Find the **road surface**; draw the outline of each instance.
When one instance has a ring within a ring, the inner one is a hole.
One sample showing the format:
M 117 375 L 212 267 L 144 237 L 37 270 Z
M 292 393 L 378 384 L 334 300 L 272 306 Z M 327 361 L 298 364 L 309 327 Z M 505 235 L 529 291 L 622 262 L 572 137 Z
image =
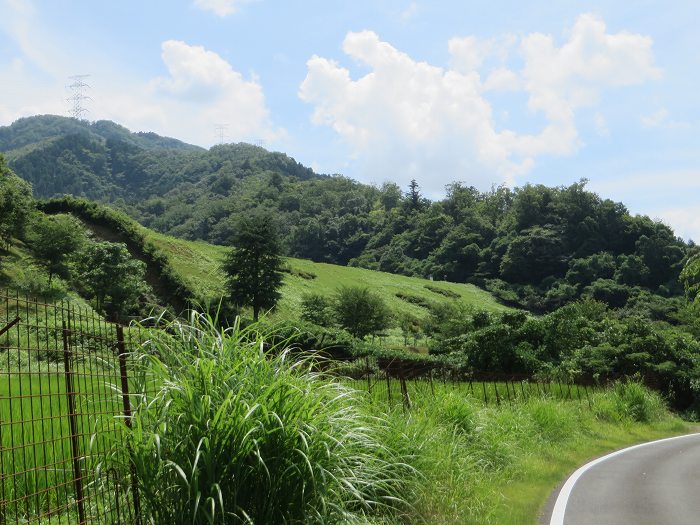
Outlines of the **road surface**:
M 700 525 L 700 434 L 692 434 L 643 444 L 618 451 L 584 465 L 567 480 L 556 498 L 553 509 L 545 513 L 541 523 L 555 525 Z

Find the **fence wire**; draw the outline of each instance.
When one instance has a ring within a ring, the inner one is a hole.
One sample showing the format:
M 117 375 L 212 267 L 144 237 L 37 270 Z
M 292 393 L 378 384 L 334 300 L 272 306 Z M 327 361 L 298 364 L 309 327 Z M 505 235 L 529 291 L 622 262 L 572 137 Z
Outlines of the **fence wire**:
M 79 307 L 71 303 L 47 304 L 0 290 L 0 525 L 83 525 L 138 525 L 141 520 L 137 481 L 130 468 L 124 428 L 130 424 L 130 388 L 137 382 L 130 359 L 131 351 L 144 342 L 146 334 L 137 325 L 127 328 L 106 321 L 88 307 Z M 537 395 L 590 403 L 588 386 L 536 381 L 531 378 L 477 375 L 456 378 L 451 371 L 425 365 L 378 359 L 373 363 L 366 357 L 350 364 L 355 373 L 333 377 L 367 393 L 373 403 L 410 409 L 413 400 L 433 397 L 448 389 L 489 404 L 513 404 Z
M 127 350 L 132 343 L 132 333 L 104 320 L 91 310 L 66 303 L 48 304 L 0 291 L 0 525 L 33 524 L 131 524 L 137 521 L 135 506 L 138 502 L 127 472 L 117 472 L 112 465 L 129 463 L 114 460 L 115 450 L 127 453 L 124 447 L 113 446 L 122 439 L 121 423 L 129 413 L 128 395 L 120 395 L 128 387 Z

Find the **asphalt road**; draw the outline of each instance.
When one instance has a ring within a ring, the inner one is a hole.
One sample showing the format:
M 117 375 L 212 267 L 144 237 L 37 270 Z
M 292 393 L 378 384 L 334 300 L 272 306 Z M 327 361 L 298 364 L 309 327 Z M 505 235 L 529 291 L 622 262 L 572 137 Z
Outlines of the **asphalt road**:
M 552 512 L 543 517 L 542 523 L 556 525 L 700 525 L 700 433 L 631 447 L 598 459 L 582 467 L 567 480 L 558 495 Z

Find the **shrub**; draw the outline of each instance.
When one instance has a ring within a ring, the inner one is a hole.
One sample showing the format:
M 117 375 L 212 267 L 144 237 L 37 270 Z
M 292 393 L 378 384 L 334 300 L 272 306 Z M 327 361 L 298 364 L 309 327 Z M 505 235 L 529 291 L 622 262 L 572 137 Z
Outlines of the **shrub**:
M 631 421 L 647 423 L 660 420 L 666 412 L 665 403 L 658 393 L 652 391 L 637 381 L 629 380 L 616 382 L 613 387 L 602 393 L 595 395 L 593 399 L 593 410 L 598 419 L 614 422 L 623 421 Z
M 315 293 L 307 293 L 302 295 L 301 300 L 301 319 L 320 326 L 329 327 L 333 325 L 333 312 L 331 299 L 321 294 Z
M 243 330 L 237 325 L 218 332 L 212 319 L 194 313 L 187 325 L 177 321 L 155 333 L 140 354 L 134 356 L 139 364 L 136 389 L 136 407 L 131 429 L 125 429 L 148 523 L 161 524 L 285 523 L 354 523 L 367 514 L 386 513 L 404 504 L 401 496 L 413 472 L 393 451 L 382 444 L 383 421 L 364 414 L 353 391 L 321 379 L 306 361 L 291 362 L 289 353 L 278 348 L 264 354 L 265 338 L 254 324 Z
M 450 298 L 455 299 L 459 299 L 462 297 L 459 293 L 432 285 L 425 284 L 424 287 L 429 290 L 440 295 Z
M 467 398 L 453 393 L 449 393 L 441 398 L 435 408 L 439 419 L 463 433 L 468 435 L 473 432 L 476 426 L 477 418 L 477 411 Z
M 578 422 L 576 418 L 572 416 L 572 411 L 571 407 L 566 406 L 561 403 L 546 399 L 531 399 L 524 407 L 535 423 L 539 434 L 543 439 L 554 442 L 563 441 L 578 430 Z
M 337 290 L 333 305 L 336 321 L 345 329 L 356 338 L 361 339 L 371 334 L 376 334 L 389 327 L 391 320 L 391 314 L 382 297 L 365 287 L 355 286 L 342 287 Z
M 634 381 L 617 382 L 612 391 L 619 412 L 624 416 L 634 421 L 647 423 L 659 419 L 664 412 L 664 403 L 658 394 L 648 389 L 638 382 Z
M 400 299 L 411 304 L 428 309 L 431 308 L 432 304 L 431 302 L 417 295 L 402 292 L 398 292 L 394 295 Z

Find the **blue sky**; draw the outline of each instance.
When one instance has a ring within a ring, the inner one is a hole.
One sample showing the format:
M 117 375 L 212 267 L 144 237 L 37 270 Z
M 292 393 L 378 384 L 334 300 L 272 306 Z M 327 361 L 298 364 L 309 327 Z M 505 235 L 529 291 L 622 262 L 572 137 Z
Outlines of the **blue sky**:
M 700 96 L 700 34 L 696 29 L 700 7 L 696 2 L 607 2 L 384 0 L 365 1 L 193 0 L 99 2 L 76 0 L 0 0 L 0 125 L 37 113 L 67 114 L 68 76 L 89 73 L 89 120 L 112 119 L 134 130 L 153 131 L 207 147 L 217 142 L 215 125 L 226 124 L 226 141 L 261 141 L 270 149 L 283 151 L 321 172 L 343 174 L 364 182 L 394 181 L 404 186 L 415 176 L 427 195 L 441 197 L 446 184 L 457 179 L 485 190 L 493 184 L 521 185 L 528 182 L 562 186 L 586 177 L 592 190 L 625 203 L 633 213 L 644 213 L 668 223 L 684 238 L 700 239 Z

